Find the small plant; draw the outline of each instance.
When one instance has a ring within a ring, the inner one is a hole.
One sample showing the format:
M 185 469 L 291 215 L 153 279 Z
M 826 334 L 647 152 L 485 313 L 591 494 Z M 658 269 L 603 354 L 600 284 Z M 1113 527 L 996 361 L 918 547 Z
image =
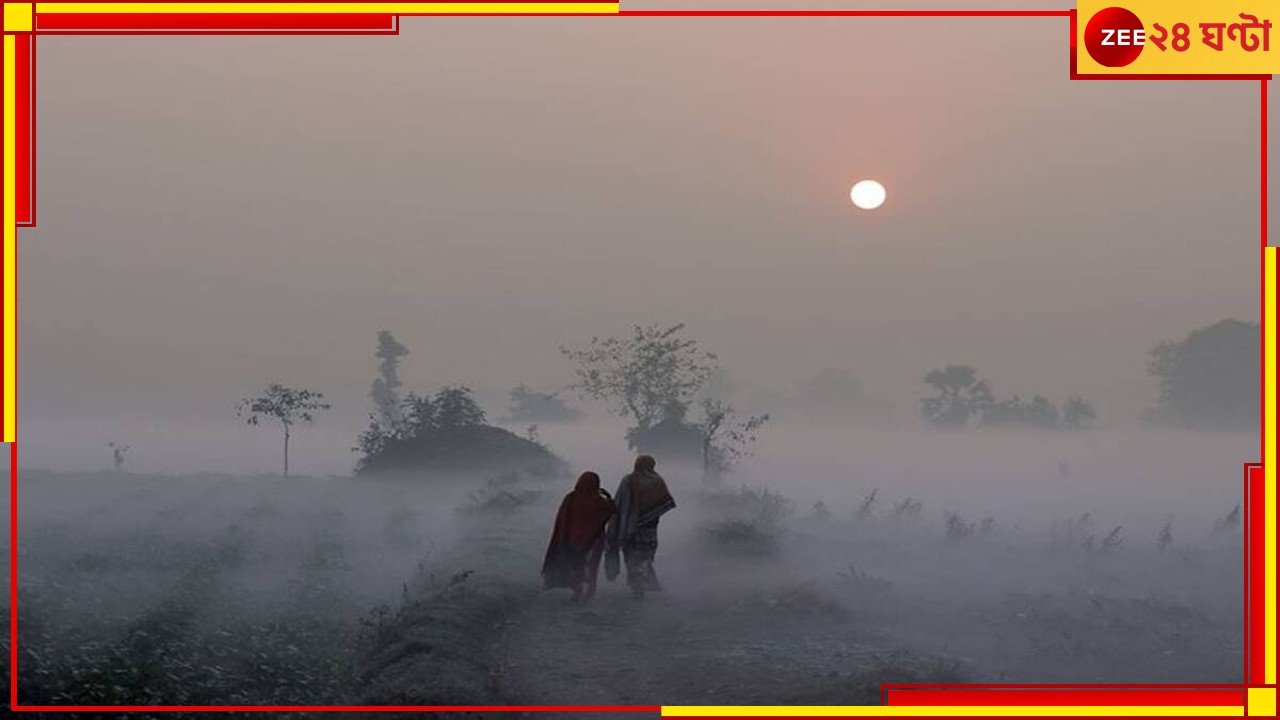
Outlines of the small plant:
M 963 541 L 973 534 L 975 527 L 975 523 L 966 523 L 963 517 L 958 514 L 953 512 L 947 513 L 945 522 L 947 539 L 953 542 Z
M 918 516 L 922 509 L 922 503 L 910 497 L 906 499 L 894 506 L 892 513 L 893 519 L 900 520 L 913 518 Z
M 1213 532 L 1216 534 L 1222 534 L 1236 530 L 1240 526 L 1241 518 L 1241 505 L 1237 504 L 1230 512 L 1223 517 L 1215 521 L 1213 525 Z
M 1110 553 L 1119 549 L 1123 542 L 1122 531 L 1122 526 L 1117 526 L 1101 541 L 1100 551 L 1104 553 Z
M 1157 546 L 1160 553 L 1165 553 L 1173 542 L 1172 531 L 1172 517 L 1170 516 L 1166 521 L 1159 534 L 1157 541 Z
M 863 521 L 872 515 L 874 506 L 876 502 L 878 493 L 878 488 L 873 488 L 864 498 L 858 511 L 858 518 Z
M 886 579 L 864 572 L 857 570 L 853 564 L 849 563 L 846 570 L 837 571 L 837 577 L 844 583 L 848 585 L 877 592 L 886 592 L 892 589 L 892 583 Z

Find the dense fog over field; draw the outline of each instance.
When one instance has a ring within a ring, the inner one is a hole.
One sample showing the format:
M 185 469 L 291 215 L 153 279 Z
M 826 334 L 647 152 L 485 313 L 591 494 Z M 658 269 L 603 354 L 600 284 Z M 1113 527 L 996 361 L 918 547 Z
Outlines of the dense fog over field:
M 40 38 L 40 227 L 22 232 L 19 273 L 18 698 L 50 704 L 875 704 L 886 682 L 1236 683 L 1242 675 L 1243 464 L 1260 460 L 1255 83 L 1070 83 L 1062 19 L 794 18 L 455 18 L 405 18 L 398 37 Z M 621 577 L 579 605 L 539 576 L 562 499 L 589 469 L 613 492 L 640 452 L 652 454 L 676 505 L 659 523 L 655 568 L 663 589 L 636 600 Z M 849 186 L 868 177 L 885 183 L 887 203 L 864 213 L 849 204 Z

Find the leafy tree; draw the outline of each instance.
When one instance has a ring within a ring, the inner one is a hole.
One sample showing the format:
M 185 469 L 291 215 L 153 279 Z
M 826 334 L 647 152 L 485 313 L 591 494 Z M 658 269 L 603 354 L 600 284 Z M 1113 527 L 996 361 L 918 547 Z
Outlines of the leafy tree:
M 752 416 L 738 422 L 733 406 L 711 398 L 705 398 L 700 401 L 701 418 L 694 424 L 701 436 L 701 451 L 703 467 L 703 482 L 712 483 L 719 479 L 739 461 L 750 454 L 749 447 L 756 439 L 757 431 L 770 419 L 767 414 Z
M 534 391 L 521 383 L 509 392 L 510 403 L 507 420 L 511 422 L 570 422 L 578 419 L 583 415 L 580 410 L 568 406 L 558 393 L 546 393 Z
M 1180 342 L 1162 342 L 1151 351 L 1148 372 L 1159 380 L 1160 397 L 1158 405 L 1150 414 L 1151 419 L 1160 424 L 1193 428 L 1237 429 L 1257 426 L 1260 421 L 1261 344 L 1259 324 L 1228 319 L 1192 332 Z
M 998 402 L 993 401 L 987 405 L 982 415 L 982 424 L 988 426 L 1008 426 L 1035 427 L 1049 429 L 1059 427 L 1059 409 L 1044 396 L 1036 395 L 1028 402 L 1015 395 L 1012 399 Z
M 309 390 L 290 388 L 280 384 L 271 384 L 257 395 L 241 400 L 236 407 L 237 416 L 245 418 L 250 425 L 259 425 L 261 419 L 276 420 L 281 424 L 284 434 L 283 474 L 286 478 L 289 473 L 289 443 L 292 427 L 296 424 L 313 422 L 315 414 L 332 407 L 324 401 L 323 393 Z
M 391 332 L 383 330 L 378 332 L 378 347 L 374 355 L 379 359 L 379 377 L 373 381 L 369 394 L 376 407 L 375 419 L 385 431 L 392 432 L 396 431 L 401 420 L 399 388 L 402 384 L 397 373 L 402 358 L 409 354 L 409 350 L 395 339 Z
M 922 399 L 922 414 L 925 419 L 936 426 L 946 428 L 959 428 L 967 426 L 972 418 L 980 418 L 982 414 L 994 401 L 988 382 L 978 379 L 974 368 L 961 365 L 949 365 L 941 369 L 928 372 L 923 381 L 937 391 L 936 395 Z
M 716 356 L 699 348 L 695 340 L 682 337 L 683 323 L 664 328 L 656 324 L 634 327 L 631 336 L 623 338 L 593 338 L 587 347 L 579 349 L 561 348 L 562 353 L 577 364 L 577 382 L 573 387 L 588 396 L 612 403 L 615 414 L 631 418 L 641 430 L 648 429 L 664 417 L 674 403 L 687 408 L 698 390 L 716 369 Z
M 1078 396 L 1069 396 L 1062 409 L 1062 422 L 1064 427 L 1068 429 L 1083 429 L 1089 427 L 1096 418 L 1096 411 L 1090 403 Z

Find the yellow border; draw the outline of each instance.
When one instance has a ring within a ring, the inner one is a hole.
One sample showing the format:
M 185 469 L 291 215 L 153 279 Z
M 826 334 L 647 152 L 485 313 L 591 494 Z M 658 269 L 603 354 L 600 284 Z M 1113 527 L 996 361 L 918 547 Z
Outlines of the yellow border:
M 16 241 L 17 233 L 16 218 L 16 36 L 3 35 L 3 239 L 3 344 L 4 348 L 3 391 L 3 442 L 14 442 L 16 435 Z
M 1276 446 L 1277 428 L 1276 388 L 1277 374 L 1276 357 L 1277 247 L 1265 247 L 1263 255 L 1263 396 L 1264 528 L 1264 684 L 1276 684 L 1276 531 L 1277 525 L 1276 508 L 1277 472 Z
M 36 13 L 366 13 L 389 14 L 519 13 L 555 14 L 576 13 L 618 13 L 619 3 L 497 3 L 475 2 L 445 3 L 71 3 L 35 3 Z M 1236 706 L 1188 707 L 893 707 L 787 706 L 783 707 L 673 706 L 662 709 L 665 716 L 922 716 L 994 716 L 1027 715 L 1046 716 L 1243 716 L 1245 708 Z M 3 41 L 3 278 L 4 442 L 13 442 L 16 436 L 16 222 L 16 38 L 6 34 Z M 1265 510 L 1265 683 L 1276 684 L 1276 364 L 1276 248 L 1264 249 L 1263 323 Z M 30 31 L 31 3 L 7 3 L 3 17 L 6 31 Z M 1252 688 L 1247 695 L 1251 714 L 1275 714 L 1276 690 Z

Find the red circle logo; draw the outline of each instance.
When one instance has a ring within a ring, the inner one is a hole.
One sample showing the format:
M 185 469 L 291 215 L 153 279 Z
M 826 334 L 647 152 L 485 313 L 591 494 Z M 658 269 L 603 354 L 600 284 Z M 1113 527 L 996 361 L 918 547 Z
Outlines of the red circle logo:
M 1143 48 L 1145 41 L 1145 29 L 1138 17 L 1133 13 L 1125 9 L 1117 7 L 1109 7 L 1094 14 L 1087 24 L 1084 35 L 1085 46 L 1090 56 L 1098 63 L 1107 67 L 1124 67 L 1136 60 Z

